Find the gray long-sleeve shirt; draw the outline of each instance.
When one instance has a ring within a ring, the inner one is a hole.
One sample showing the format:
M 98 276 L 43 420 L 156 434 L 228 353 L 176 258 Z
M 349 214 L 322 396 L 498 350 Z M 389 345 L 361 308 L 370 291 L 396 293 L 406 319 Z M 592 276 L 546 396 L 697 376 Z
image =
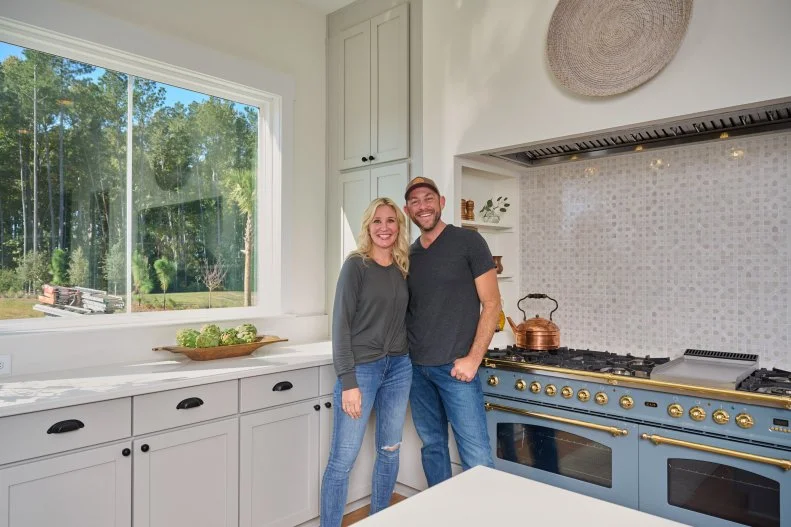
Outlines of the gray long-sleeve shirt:
M 378 264 L 372 259 L 364 259 L 355 255 L 345 261 L 340 272 L 335 295 L 332 328 L 333 358 L 335 370 L 344 390 L 358 387 L 354 365 L 375 361 L 387 355 L 403 355 L 408 352 L 405 318 L 409 296 L 407 282 L 395 264 L 385 267 Z

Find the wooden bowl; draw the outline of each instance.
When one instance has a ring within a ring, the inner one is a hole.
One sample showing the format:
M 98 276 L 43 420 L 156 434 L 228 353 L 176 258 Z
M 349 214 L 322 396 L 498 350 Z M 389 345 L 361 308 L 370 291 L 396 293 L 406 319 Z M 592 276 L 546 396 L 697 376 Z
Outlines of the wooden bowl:
M 169 351 L 175 353 L 182 353 L 192 360 L 201 361 L 220 359 L 249 355 L 257 349 L 265 345 L 274 343 L 287 341 L 288 339 L 272 335 L 265 335 L 257 337 L 254 342 L 248 343 L 202 348 L 192 348 L 180 346 L 166 346 L 153 348 L 154 351 Z

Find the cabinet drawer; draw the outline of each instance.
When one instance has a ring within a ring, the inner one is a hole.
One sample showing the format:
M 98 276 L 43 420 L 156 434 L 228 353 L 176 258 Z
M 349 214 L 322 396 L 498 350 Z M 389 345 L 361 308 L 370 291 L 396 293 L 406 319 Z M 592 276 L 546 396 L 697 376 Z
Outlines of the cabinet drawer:
M 238 380 L 227 381 L 137 396 L 133 400 L 133 420 L 134 434 L 138 435 L 181 426 L 235 414 L 238 410 Z
M 131 433 L 131 400 L 127 398 L 118 399 L 12 416 L 0 418 L 0 465 L 31 458 L 70 450 L 130 437 Z
M 319 395 L 331 395 L 333 392 L 335 384 L 337 380 L 337 376 L 333 365 L 332 364 L 319 367 Z
M 242 379 L 241 384 L 241 411 L 244 412 L 293 402 L 318 396 L 318 367 L 309 368 Z

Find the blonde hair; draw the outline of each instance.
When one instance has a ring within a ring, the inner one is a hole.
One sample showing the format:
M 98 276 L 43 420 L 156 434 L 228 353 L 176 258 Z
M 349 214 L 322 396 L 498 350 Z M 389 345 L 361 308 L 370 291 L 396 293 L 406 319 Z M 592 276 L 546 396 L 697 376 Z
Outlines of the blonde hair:
M 350 253 L 349 257 L 356 255 L 368 260 L 372 257 L 373 241 L 370 234 L 369 227 L 373 221 L 376 210 L 380 206 L 388 206 L 392 208 L 396 215 L 398 226 L 398 234 L 395 243 L 392 248 L 393 260 L 396 265 L 404 277 L 407 276 L 409 268 L 409 244 L 407 234 L 407 228 L 405 215 L 392 199 L 384 197 L 380 197 L 373 200 L 368 206 L 363 214 L 361 230 L 358 236 L 358 248 Z

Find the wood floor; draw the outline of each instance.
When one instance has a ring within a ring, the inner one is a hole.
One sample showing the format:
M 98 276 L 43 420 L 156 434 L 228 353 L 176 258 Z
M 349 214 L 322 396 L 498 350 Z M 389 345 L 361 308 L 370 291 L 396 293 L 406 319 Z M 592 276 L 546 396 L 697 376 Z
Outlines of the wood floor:
M 347 527 L 369 516 L 370 506 L 366 504 L 366 506 L 346 514 L 342 522 L 342 527 Z M 406 497 L 398 494 L 393 494 L 390 503 L 392 505 L 406 499 Z

